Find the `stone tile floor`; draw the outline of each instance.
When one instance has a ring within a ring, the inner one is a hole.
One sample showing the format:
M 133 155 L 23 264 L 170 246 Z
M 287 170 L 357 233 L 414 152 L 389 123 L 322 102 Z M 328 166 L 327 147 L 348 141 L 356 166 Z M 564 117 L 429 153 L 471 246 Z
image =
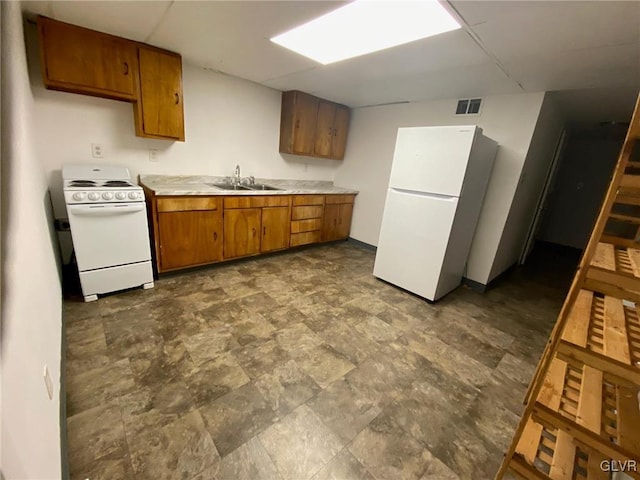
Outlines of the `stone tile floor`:
M 433 305 L 371 276 L 374 253 L 351 242 L 341 242 L 162 277 L 153 290 L 135 290 L 105 297 L 94 303 L 65 302 L 68 456 L 71 479 L 295 480 L 356 479 L 492 479 L 517 423 L 523 395 L 567 290 L 573 265 L 548 255 L 531 260 L 530 267 L 515 271 L 483 295 L 462 287 Z

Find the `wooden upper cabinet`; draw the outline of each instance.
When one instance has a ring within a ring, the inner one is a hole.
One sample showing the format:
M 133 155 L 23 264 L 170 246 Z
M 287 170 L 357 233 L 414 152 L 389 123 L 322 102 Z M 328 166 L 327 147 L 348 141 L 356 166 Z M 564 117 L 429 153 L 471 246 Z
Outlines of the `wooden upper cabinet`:
M 334 124 L 336 111 L 336 104 L 324 101 L 320 101 L 318 107 L 317 124 L 314 153 L 318 156 L 331 157 Z
M 136 136 L 185 141 L 184 124 L 182 74 L 182 61 L 180 55 L 140 43 L 39 16 L 37 21 L 40 39 L 41 60 L 44 83 L 47 88 L 133 102 Z
M 41 61 L 44 83 L 47 88 L 121 100 L 133 101 L 137 98 L 136 69 L 137 71 L 136 45 L 128 40 L 39 16 L 37 20 L 40 42 Z
M 318 102 L 318 98 L 296 91 L 292 91 L 283 93 L 283 99 L 281 115 L 281 126 L 280 149 L 281 152 L 305 155 L 312 155 L 314 150 Z
M 153 48 L 140 46 L 138 52 L 140 95 L 139 100 L 134 106 L 136 125 L 136 134 L 143 137 L 158 138 L 166 138 L 184 141 L 184 124 L 182 74 L 182 61 L 179 55 Z
M 321 99 L 317 97 L 298 91 L 283 92 L 282 101 L 280 139 L 280 152 L 302 155 L 338 159 L 343 159 L 346 145 L 349 121 L 349 111 L 348 107 Z
M 343 160 L 345 154 L 347 137 L 349 125 L 350 112 L 347 106 L 337 105 L 335 115 L 333 130 L 333 136 L 331 146 L 331 154 L 332 158 Z

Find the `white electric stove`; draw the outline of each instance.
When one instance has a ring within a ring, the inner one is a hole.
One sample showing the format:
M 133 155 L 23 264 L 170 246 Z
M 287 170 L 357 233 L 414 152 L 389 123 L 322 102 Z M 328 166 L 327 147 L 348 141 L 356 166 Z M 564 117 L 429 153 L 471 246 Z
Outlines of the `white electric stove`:
M 62 173 L 64 195 L 84 300 L 89 301 L 97 300 L 97 295 L 139 286 L 150 288 L 154 287 L 145 199 L 141 187 L 132 183 L 128 168 L 119 166 L 81 165 L 63 165 Z

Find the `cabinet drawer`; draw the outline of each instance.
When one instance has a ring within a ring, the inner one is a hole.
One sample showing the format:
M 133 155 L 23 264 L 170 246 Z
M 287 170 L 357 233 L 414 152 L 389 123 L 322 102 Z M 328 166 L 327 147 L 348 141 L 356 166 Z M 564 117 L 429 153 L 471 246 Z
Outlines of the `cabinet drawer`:
M 297 206 L 292 208 L 292 220 L 300 220 L 318 218 L 322 217 L 323 211 L 323 206 Z
M 324 205 L 324 195 L 295 195 L 293 198 L 293 206 L 306 205 Z
M 355 195 L 349 195 L 327 195 L 326 198 L 326 204 L 339 204 L 354 203 Z
M 208 210 L 217 210 L 219 199 L 214 197 L 172 197 L 168 198 L 157 198 L 157 211 L 160 212 L 185 211 Z
M 224 197 L 224 209 L 247 208 L 275 207 L 282 206 L 289 206 L 290 204 L 291 197 L 287 195 L 259 196 L 236 196 Z
M 291 247 L 303 245 L 320 242 L 321 238 L 321 231 L 313 231 L 309 232 L 297 233 L 291 235 L 291 240 L 290 245 Z
M 320 230 L 322 227 L 322 218 L 312 218 L 314 219 L 296 220 L 291 222 L 291 233 L 296 233 L 307 232 L 316 230 Z

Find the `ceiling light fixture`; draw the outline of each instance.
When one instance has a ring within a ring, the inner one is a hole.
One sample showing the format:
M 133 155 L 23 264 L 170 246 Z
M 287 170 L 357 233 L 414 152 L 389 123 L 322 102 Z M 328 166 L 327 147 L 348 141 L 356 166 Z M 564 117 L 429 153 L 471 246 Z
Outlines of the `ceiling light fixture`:
M 271 41 L 293 51 L 325 65 L 403 44 L 460 28 L 459 22 L 436 0 L 385 1 L 373 0 L 357 0 L 342 7 L 282 34 L 272 37 Z

